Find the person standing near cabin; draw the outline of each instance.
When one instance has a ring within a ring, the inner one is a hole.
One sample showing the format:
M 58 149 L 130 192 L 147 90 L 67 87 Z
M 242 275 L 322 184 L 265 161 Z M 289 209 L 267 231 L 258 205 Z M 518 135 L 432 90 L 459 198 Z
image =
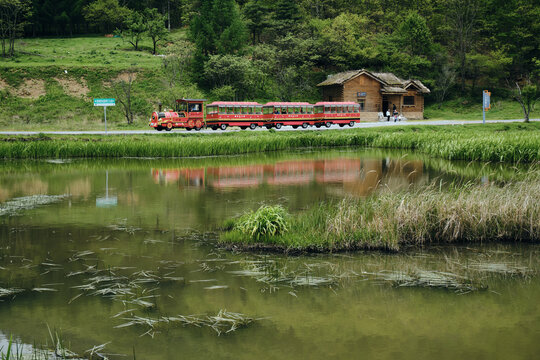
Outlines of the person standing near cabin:
M 387 109 L 386 114 L 387 122 L 391 121 L 390 120 L 390 114 L 391 116 L 389 109 Z
M 394 104 L 393 116 L 394 118 L 394 122 L 396 122 L 398 118 L 398 112 Z

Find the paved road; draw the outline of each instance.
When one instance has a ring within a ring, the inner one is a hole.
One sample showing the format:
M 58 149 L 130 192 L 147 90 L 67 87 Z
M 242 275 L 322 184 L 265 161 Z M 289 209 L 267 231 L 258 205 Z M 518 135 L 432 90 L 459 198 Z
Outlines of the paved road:
M 482 123 L 482 120 L 464 121 L 446 120 L 428 121 L 430 120 L 414 121 L 410 120 L 401 122 L 364 122 L 355 125 L 355 128 L 364 128 L 385 127 L 403 125 L 454 125 L 475 124 Z M 105 135 L 105 131 L 0 131 L 0 135 L 36 135 L 40 133 L 46 134 L 69 135 Z M 213 133 L 218 133 L 223 132 L 220 130 L 214 131 L 210 129 L 205 129 L 198 132 L 194 131 L 188 132 L 184 130 L 176 129 L 171 132 L 164 131 L 160 132 L 150 129 L 148 130 L 118 130 L 108 131 L 108 134 L 120 135 L 141 134 L 162 134 L 178 132 L 182 132 L 188 134 Z M 309 129 L 320 131 L 327 130 L 340 130 L 351 129 L 347 126 L 341 128 L 334 124 L 331 128 L 320 128 L 310 127 Z M 524 119 L 513 119 L 509 120 L 486 120 L 487 123 L 499 123 L 522 122 Z M 290 127 L 284 127 L 278 131 L 306 131 L 300 128 L 294 130 Z M 226 129 L 227 132 L 242 131 L 249 132 L 253 130 L 241 130 L 237 128 Z M 258 128 L 252 131 L 269 131 L 264 128 Z M 540 121 L 540 119 L 531 119 L 531 121 Z

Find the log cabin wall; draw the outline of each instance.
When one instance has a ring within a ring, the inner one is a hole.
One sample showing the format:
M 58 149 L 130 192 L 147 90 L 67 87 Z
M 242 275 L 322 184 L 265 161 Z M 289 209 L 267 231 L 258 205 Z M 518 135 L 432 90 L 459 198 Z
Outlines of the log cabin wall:
M 364 74 L 363 74 L 344 83 L 343 87 L 344 101 L 350 101 L 359 103 L 363 101 L 364 103 L 364 108 L 361 115 L 361 119 L 369 121 L 377 120 L 377 114 L 381 111 L 382 103 L 381 86 L 380 82 Z M 359 96 L 359 93 L 366 93 L 366 96 Z
M 327 86 L 323 87 L 323 101 L 334 101 L 341 102 L 346 100 L 343 100 L 343 86 L 341 85 L 335 85 L 333 86 Z
M 424 107 L 424 96 L 415 89 L 408 89 L 407 94 L 404 94 L 403 114 L 406 118 L 411 119 L 423 119 Z M 414 97 L 414 105 L 406 105 L 407 101 L 406 97 Z

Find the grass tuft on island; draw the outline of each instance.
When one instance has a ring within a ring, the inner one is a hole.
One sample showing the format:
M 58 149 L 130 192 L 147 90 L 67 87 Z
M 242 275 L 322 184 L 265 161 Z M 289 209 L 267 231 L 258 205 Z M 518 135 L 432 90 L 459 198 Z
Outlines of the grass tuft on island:
M 237 219 L 228 220 L 225 226 L 226 231 L 220 236 L 220 243 L 226 247 L 236 249 L 271 250 L 289 252 L 328 252 L 363 249 L 398 251 L 409 245 L 420 246 L 430 244 L 503 242 L 540 242 L 540 171 L 535 169 L 530 171 L 525 179 L 504 184 L 479 185 L 470 183 L 463 186 L 454 185 L 447 188 L 433 186 L 409 192 L 383 192 L 364 199 L 348 198 L 338 202 L 328 202 L 302 213 L 290 215 L 277 208 L 263 206 L 257 212 L 244 215 Z M 279 223 L 287 224 L 281 232 L 273 234 L 258 230 L 257 226 L 244 226 L 247 218 L 265 218 L 260 223 L 273 221 L 268 213 L 279 213 Z
M 347 146 L 413 150 L 436 157 L 455 160 L 525 163 L 540 161 L 540 121 L 527 124 L 518 123 L 478 125 L 420 126 L 406 126 L 383 128 L 319 131 L 261 132 L 252 133 L 244 132 L 231 132 L 216 134 L 189 134 L 178 132 L 172 134 L 91 136 L 63 136 L 59 135 L 23 137 L 11 136 L 0 136 L 0 158 L 12 159 L 19 158 L 107 158 L 134 157 L 185 157 L 231 155 L 298 149 L 340 147 Z

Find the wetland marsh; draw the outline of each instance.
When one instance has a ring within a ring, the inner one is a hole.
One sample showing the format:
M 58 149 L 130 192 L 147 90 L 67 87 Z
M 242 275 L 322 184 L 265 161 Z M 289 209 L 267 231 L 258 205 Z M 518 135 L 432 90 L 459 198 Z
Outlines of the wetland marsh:
M 36 347 L 51 347 L 50 331 L 62 339 L 63 345 L 83 358 L 90 358 L 91 348 L 111 359 L 164 359 L 181 358 L 234 359 L 313 358 L 452 359 L 456 358 L 531 359 L 540 351 L 537 339 L 540 334 L 540 287 L 537 276 L 540 266 L 540 246 L 523 243 L 476 244 L 403 248 L 399 253 L 373 252 L 349 252 L 289 256 L 277 253 L 231 252 L 218 245 L 222 221 L 265 205 L 281 205 L 294 215 L 321 203 L 349 198 L 358 202 L 381 193 L 415 191 L 428 187 L 501 182 L 527 171 L 527 165 L 454 162 L 394 151 L 336 149 L 322 152 L 308 151 L 243 156 L 178 159 L 62 160 L 4 161 L 0 165 L 0 347 L 6 348 L 11 336 L 29 352 Z

